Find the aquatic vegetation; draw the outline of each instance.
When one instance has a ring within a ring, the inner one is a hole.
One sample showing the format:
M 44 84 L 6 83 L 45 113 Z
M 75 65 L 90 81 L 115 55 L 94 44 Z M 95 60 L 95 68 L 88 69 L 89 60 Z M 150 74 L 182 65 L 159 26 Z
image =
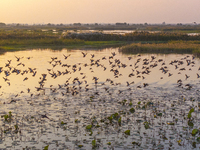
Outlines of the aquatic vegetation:
M 46 146 L 45 146 L 43 150 L 48 150 L 49 145 L 48 145 Z
M 66 123 L 62 121 L 61 120 L 61 125 L 65 125 Z
M 179 146 L 181 146 L 181 140 L 179 140 L 177 141 Z
M 135 111 L 134 107 L 133 109 L 132 107 L 129 111 L 132 113 L 136 112 Z
M 16 130 L 20 129 L 19 128 L 17 124 L 15 126 L 14 124 L 15 130 Z
M 87 125 L 86 128 L 88 130 L 90 130 L 92 127 L 92 125 Z
M 192 115 L 192 112 L 194 112 L 194 108 L 191 108 L 191 109 L 188 114 L 188 119 L 191 119 Z
M 92 139 L 92 148 L 96 148 L 97 146 L 95 138 L 93 141 Z
M 98 123 L 95 127 L 97 128 L 101 127 Z
M 123 132 L 127 135 L 130 135 L 130 130 L 127 130 Z
M 93 51 L 76 51 L 74 55 L 71 51 L 54 52 L 48 51 L 48 61 L 42 59 L 37 61 L 32 61 L 33 57 L 19 56 L 18 52 L 8 58 L 11 60 L 2 59 L 2 64 L 0 68 L 0 103 L 2 108 L 0 121 L 2 142 L 1 141 L 0 146 L 6 149 L 11 148 L 19 149 L 22 148 L 43 149 L 48 145 L 48 149 L 132 149 L 190 149 L 200 147 L 198 110 L 200 93 L 199 92 L 199 77 L 195 74 L 199 72 L 200 61 L 192 55 L 159 55 L 124 55 L 115 51 L 104 57 L 105 53 Z M 129 77 L 130 73 L 136 74 L 134 76 Z M 23 81 L 26 76 L 30 80 Z M 146 78 L 136 77 L 137 74 Z M 191 76 L 186 79 L 185 74 Z M 12 143 L 7 147 L 6 143 Z M 103 74 L 98 73 L 104 70 Z M 169 71 L 173 76 L 168 75 Z M 143 83 L 149 84 L 147 87 Z M 34 50 L 29 53 L 33 54 Z M 190 90 L 186 90 L 190 86 Z
M 75 123 L 79 123 L 81 122 L 77 119 L 75 119 Z
M 196 142 L 193 142 L 192 144 L 193 148 L 196 148 Z
M 199 136 L 196 140 L 199 142 L 200 142 L 200 138 Z
M 127 101 L 125 98 L 124 101 L 123 99 L 120 103 L 119 101 L 120 104 L 125 105 Z
M 193 127 L 194 125 L 194 123 L 190 120 L 188 120 L 188 126 Z
M 112 114 L 113 119 L 117 120 L 120 116 L 118 113 L 113 113 L 115 114 Z
M 131 143 L 134 145 L 140 146 L 141 144 L 137 142 L 136 143 L 135 141 Z
M 12 118 L 12 112 L 10 111 L 9 113 L 1 116 L 2 119 L 3 117 L 6 122 L 11 122 Z
M 79 148 L 82 148 L 84 146 L 82 145 L 78 145 Z
M 107 145 L 111 145 L 111 142 L 108 142 Z
M 193 129 L 192 132 L 192 136 L 194 136 L 198 133 L 198 129 Z
M 150 123 L 146 121 L 142 124 L 144 124 L 145 129 L 149 129 L 150 127 Z
M 90 130 L 89 136 L 92 136 L 93 132 L 94 131 Z
M 162 117 L 162 113 L 159 113 L 156 115 Z
M 121 116 L 118 120 L 118 123 L 120 127 L 121 125 Z

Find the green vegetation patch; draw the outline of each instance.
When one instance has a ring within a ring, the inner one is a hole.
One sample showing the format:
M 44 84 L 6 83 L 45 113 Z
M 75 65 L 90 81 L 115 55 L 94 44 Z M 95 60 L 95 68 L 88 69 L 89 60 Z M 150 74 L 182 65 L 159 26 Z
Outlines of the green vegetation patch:
M 59 49 L 67 48 L 70 49 L 78 48 L 82 49 L 89 48 L 102 48 L 111 47 L 115 47 L 127 44 L 127 42 L 115 41 L 85 41 L 77 39 L 52 39 L 47 38 L 43 39 L 20 39 L 22 40 L 16 39 L 10 39 L 0 40 L 0 50 L 6 51 L 15 50 L 35 49 L 40 48 Z
M 87 125 L 86 128 L 88 130 L 90 130 L 92 127 L 92 125 Z
M 124 133 L 127 135 L 130 135 L 130 130 L 126 130 Z
M 192 132 L 192 136 L 194 136 L 198 133 L 198 129 L 193 129 Z
M 170 42 L 156 43 L 134 43 L 124 46 L 123 45 L 120 49 L 121 52 L 126 53 L 193 53 L 197 55 L 200 55 L 200 45 L 199 41 L 168 41 Z

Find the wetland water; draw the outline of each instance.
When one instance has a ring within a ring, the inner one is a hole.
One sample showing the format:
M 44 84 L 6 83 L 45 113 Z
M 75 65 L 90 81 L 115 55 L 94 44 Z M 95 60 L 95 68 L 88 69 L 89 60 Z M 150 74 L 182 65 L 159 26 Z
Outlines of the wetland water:
M 0 149 L 43 149 L 46 145 L 50 149 L 122 149 L 197 149 L 200 147 L 199 122 L 199 105 L 200 99 L 199 86 L 200 60 L 189 54 L 147 54 L 135 55 L 119 53 L 118 49 L 90 50 L 85 51 L 77 50 L 70 50 L 54 51 L 46 49 L 44 50 L 32 50 L 13 52 L 8 52 L 0 56 L 0 115 L 2 116 L 0 122 L 1 131 L 0 136 Z

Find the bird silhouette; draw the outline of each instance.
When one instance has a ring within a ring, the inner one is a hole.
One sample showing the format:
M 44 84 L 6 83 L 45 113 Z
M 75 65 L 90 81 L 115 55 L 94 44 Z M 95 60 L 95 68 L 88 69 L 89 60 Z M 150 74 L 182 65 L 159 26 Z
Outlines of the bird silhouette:
M 191 76 L 189 76 L 186 74 L 185 73 L 186 81 L 189 77 Z
M 197 78 L 200 78 L 200 76 L 197 72 Z
M 63 54 L 64 58 L 65 59 L 67 59 L 70 55 L 71 57 L 71 54 L 67 55 L 67 56 Z
M 82 52 L 84 58 L 85 56 L 86 58 L 87 53 Z

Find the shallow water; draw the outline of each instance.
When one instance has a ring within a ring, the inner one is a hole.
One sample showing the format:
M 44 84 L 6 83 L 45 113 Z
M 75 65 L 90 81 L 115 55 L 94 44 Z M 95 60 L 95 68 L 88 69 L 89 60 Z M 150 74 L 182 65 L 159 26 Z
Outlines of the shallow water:
M 71 31 L 69 32 L 84 33 L 99 32 L 101 32 L 107 34 L 123 34 L 121 35 L 128 33 L 132 33 L 136 31 L 138 32 L 138 30 L 101 30 L 103 31 L 99 30 L 78 30 L 76 31 Z M 185 33 L 190 36 L 195 36 L 199 35 L 199 33 Z M 162 31 L 148 31 L 146 32 L 153 33 L 158 33 Z M 66 33 L 66 31 L 62 32 L 65 33 Z M 46 31 L 45 29 L 44 31 Z
M 150 149 L 190 149 L 200 146 L 197 139 L 198 135 L 191 136 L 192 129 L 199 128 L 198 110 L 199 92 L 199 80 L 198 76 L 200 64 L 200 60 L 189 54 L 175 54 L 161 55 L 157 54 L 127 55 L 118 52 L 118 49 L 106 49 L 99 51 L 96 50 L 92 51 L 70 50 L 54 51 L 46 49 L 44 50 L 31 50 L 5 53 L 4 55 L 0 55 L 0 68 L 3 67 L 0 76 L 0 104 L 1 108 L 0 115 L 5 116 L 10 110 L 13 116 L 6 121 L 3 116 L 0 121 L 1 129 L 0 147 L 4 149 L 20 149 L 24 148 L 41 149 L 48 145 L 50 149 L 78 149 L 83 146 L 81 149 L 91 149 L 92 147 L 98 149 Z M 192 107 L 195 108 L 191 119 L 187 119 L 188 113 Z M 145 120 L 149 125 L 147 130 L 144 125 Z M 86 125 L 92 125 L 92 129 L 87 130 Z M 128 111 L 132 108 L 136 109 L 134 113 Z M 123 133 L 129 129 L 130 135 Z M 96 145 L 91 146 L 94 139 L 96 141 Z M 119 113 L 115 119 L 112 114 Z M 188 125 L 188 121 L 193 123 L 192 127 Z M 175 124 L 169 126 L 169 121 Z M 121 123 L 118 122 L 121 116 Z M 65 55 L 70 57 L 65 59 Z M 112 115 L 112 119 L 107 119 Z M 16 124 L 19 128 L 14 128 Z M 157 115 L 161 112 L 162 116 Z M 46 77 L 42 76 L 46 73 Z M 196 142 L 195 147 L 193 142 Z

